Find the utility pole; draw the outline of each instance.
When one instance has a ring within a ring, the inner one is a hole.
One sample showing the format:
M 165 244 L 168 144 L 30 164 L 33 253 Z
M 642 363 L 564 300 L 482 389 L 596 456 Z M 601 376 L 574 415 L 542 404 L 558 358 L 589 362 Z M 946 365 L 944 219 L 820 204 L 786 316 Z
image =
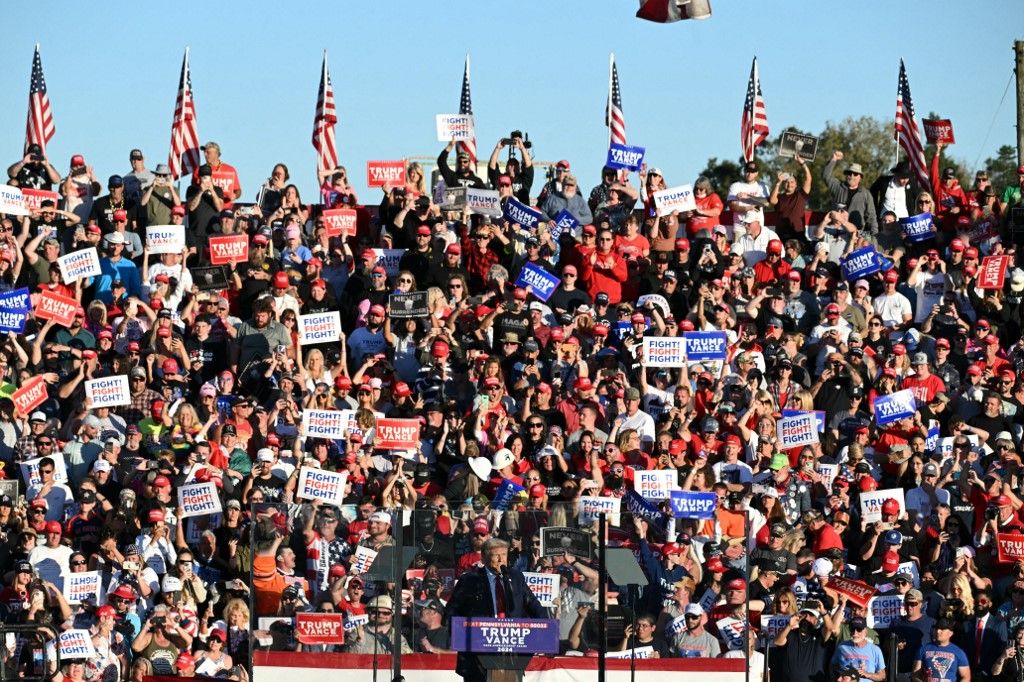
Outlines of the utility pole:
M 1017 151 L 1018 159 L 1018 164 L 1024 164 L 1024 40 L 1019 40 L 1014 43 L 1015 59 L 1016 93 Z

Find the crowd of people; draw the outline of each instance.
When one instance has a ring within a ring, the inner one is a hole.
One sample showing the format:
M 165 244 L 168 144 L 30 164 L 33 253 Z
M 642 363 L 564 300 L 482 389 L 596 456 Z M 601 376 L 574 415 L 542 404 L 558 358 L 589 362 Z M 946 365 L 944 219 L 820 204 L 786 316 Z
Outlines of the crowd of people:
M 1024 554 L 999 541 L 1024 531 L 1020 448 L 1024 425 L 1024 271 L 1017 267 L 1024 165 L 1016 185 L 994 188 L 982 170 L 968 189 L 935 154 L 931 187 L 918 187 L 904 162 L 881 178 L 864 178 L 856 149 L 836 150 L 819 178 L 798 158 L 789 172 L 767 178 L 754 160 L 728 188 L 643 168 L 637 185 L 621 169 L 606 167 L 588 193 L 571 160 L 561 160 L 536 184 L 529 146 L 516 136 L 498 141 L 483 171 L 451 143 L 438 156 L 436 175 L 410 162 L 403 182 L 361 202 L 343 166 L 322 173 L 318 197 L 304 199 L 281 163 L 257 191 L 246 191 L 214 141 L 181 192 L 167 165 L 130 151 L 129 171 L 102 177 L 77 153 L 63 170 L 35 144 L 7 170 L 11 186 L 57 192 L 25 216 L 0 216 L 0 297 L 27 287 L 33 304 L 23 333 L 7 332 L 0 347 L 0 458 L 6 478 L 19 483 L 0 499 L 0 565 L 4 566 L 3 621 L 88 631 L 95 655 L 71 659 L 60 672 L 75 680 L 138 680 L 152 673 L 244 678 L 254 648 L 389 653 L 398 627 L 403 652 L 450 652 L 451 599 L 461 577 L 500 555 L 517 571 L 559 574 L 559 595 L 543 611 L 558 621 L 562 652 L 597 653 L 599 589 L 607 589 L 608 649 L 659 657 L 739 657 L 790 682 L 910 680 L 1020 679 L 1024 669 Z M 595 555 L 541 552 L 542 528 L 582 528 L 598 542 L 631 548 L 650 583 L 644 587 L 603 585 Z M 718 331 L 727 337 L 724 358 L 654 367 L 643 354 L 644 339 Z M 670 470 L 677 490 L 715 494 L 718 504 L 707 518 L 674 518 L 667 498 L 637 501 L 634 481 L 644 470 Z M 439 202 L 455 186 L 494 190 L 543 214 L 533 226 Z M 386 581 L 365 572 L 359 550 L 391 547 L 398 536 L 417 551 L 397 605 Z M 294 621 L 303 612 L 341 612 L 349 622 L 344 645 L 304 644 Z M 299 472 L 313 468 L 346 473 L 343 505 L 297 498 Z M 410 452 L 375 449 L 375 424 L 385 416 L 420 420 L 419 446 Z M 302 425 L 305 410 L 348 410 L 352 418 L 345 439 L 308 438 Z M 882 622 L 834 576 L 902 598 L 899 617 Z M 176 491 L 195 482 L 214 482 L 220 513 L 185 517 Z M 339 341 L 299 344 L 299 316 L 339 311 Z M 90 379 L 127 376 L 129 404 L 96 408 L 85 394 Z M 815 413 L 818 433 L 813 444 L 785 448 L 778 424 L 785 414 Z M 97 248 L 102 273 L 66 283 L 57 261 L 62 254 Z M 182 252 L 150 254 L 146 226 L 185 224 Z M 619 498 L 605 538 L 578 513 L 586 497 Z M 79 308 L 68 325 L 37 316 L 39 297 L 49 292 L 75 299 Z M 212 267 L 210 238 L 245 234 L 248 256 Z M 655 192 L 692 182 L 692 210 L 661 212 Z M 916 402 L 910 415 L 880 421 L 875 405 L 908 388 Z M 547 299 L 516 283 L 523 268 L 538 268 L 559 279 Z M 392 316 L 392 295 L 426 291 L 426 308 L 419 317 Z M 329 237 L 325 209 L 355 209 L 355 235 Z M 47 386 L 44 401 L 23 414 L 11 396 L 38 376 Z M 876 268 L 848 280 L 845 258 L 870 246 L 880 254 Z M 4 665 L 23 674 L 39 664 L 29 646 L 4 649 Z M 984 289 L 982 258 L 1010 255 L 1001 283 Z M 908 240 L 902 220 L 925 214 L 932 231 Z M 76 574 L 96 571 L 99 581 L 89 595 L 69 590 Z M 814 182 L 827 186 L 829 206 L 808 206 Z M 860 501 L 879 490 L 893 493 L 870 512 Z M 555 223 L 565 210 L 576 226 Z

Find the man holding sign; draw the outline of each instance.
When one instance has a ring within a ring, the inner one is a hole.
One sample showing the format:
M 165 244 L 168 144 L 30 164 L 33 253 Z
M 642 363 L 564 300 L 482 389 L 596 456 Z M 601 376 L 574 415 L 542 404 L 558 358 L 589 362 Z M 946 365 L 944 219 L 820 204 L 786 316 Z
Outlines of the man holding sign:
M 450 140 L 446 146 L 438 156 L 437 165 L 446 187 L 450 188 L 459 186 L 485 189 L 487 184 L 474 172 L 469 154 L 461 150 L 457 155 L 457 168 L 453 171 L 448 162 L 448 155 L 456 144 L 456 140 Z

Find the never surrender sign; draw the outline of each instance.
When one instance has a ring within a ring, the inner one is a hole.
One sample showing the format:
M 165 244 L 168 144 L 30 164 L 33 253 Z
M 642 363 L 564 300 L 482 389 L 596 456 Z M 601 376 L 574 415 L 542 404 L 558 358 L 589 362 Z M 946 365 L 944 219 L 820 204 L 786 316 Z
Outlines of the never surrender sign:
M 645 154 L 645 147 L 631 146 L 613 143 L 609 147 L 606 163 L 607 167 L 632 171 L 638 171 L 643 163 Z
M 222 265 L 242 262 L 248 260 L 248 240 L 245 234 L 233 235 L 212 236 L 208 239 L 210 254 L 210 262 L 214 265 Z
M 428 313 L 428 295 L 426 291 L 420 291 L 416 292 L 390 294 L 389 299 L 390 315 L 392 319 L 403 319 L 427 317 Z
M 340 316 L 340 311 L 329 311 L 327 312 L 306 314 L 298 316 L 298 336 L 300 345 L 304 345 L 335 342 L 339 341 L 341 329 Z
M 348 423 L 345 412 L 336 410 L 308 410 L 303 411 L 302 424 L 306 438 L 346 439 Z
M 712 361 L 725 361 L 727 353 L 727 337 L 725 332 L 694 332 L 684 332 L 687 360 L 691 362 Z
M 713 492 L 707 492 L 672 490 L 670 497 L 670 505 L 674 518 L 686 518 L 709 519 L 714 518 L 714 514 L 717 504 L 717 495 Z
M 675 212 L 681 212 L 692 211 L 696 209 L 696 205 L 692 185 L 682 185 L 676 187 L 658 191 L 653 194 L 656 210 L 659 217 L 671 214 Z
M 797 415 L 787 417 L 777 420 L 777 427 L 781 448 L 787 449 L 818 443 L 818 433 L 815 414 L 808 412 Z
M 545 220 L 545 216 L 541 213 L 523 204 L 514 198 L 510 196 L 506 201 L 503 210 L 503 217 L 510 222 L 515 223 L 527 228 L 535 228 Z
M 178 505 L 181 510 L 180 518 L 184 518 L 207 515 L 221 512 L 222 509 L 215 482 L 208 482 L 185 485 L 178 488 Z
M 58 258 L 58 263 L 65 283 L 70 284 L 82 278 L 98 276 L 101 272 L 97 251 L 94 246 L 87 249 L 79 250 Z
M 336 472 L 328 471 L 313 467 L 302 467 L 300 470 L 296 494 L 299 498 L 311 500 L 321 500 L 328 504 L 339 506 L 343 504 L 345 493 L 345 486 L 348 475 L 348 471 Z
M 905 389 L 891 394 L 877 396 L 872 404 L 876 423 L 880 425 L 886 425 L 907 418 L 913 417 L 916 412 L 916 402 L 912 390 Z
M 378 160 L 376 161 L 367 161 L 367 181 L 368 187 L 375 188 L 381 188 L 386 184 L 391 186 L 404 185 L 406 181 L 406 165 L 404 161 L 400 160 Z
M 451 643 L 454 650 L 463 652 L 525 654 L 548 653 L 557 653 L 559 649 L 559 624 L 558 620 L 492 618 L 488 617 L 474 618 L 454 617 L 451 621 Z
M 419 443 L 420 425 L 417 419 L 386 418 L 377 420 L 375 430 L 374 449 L 382 449 L 416 450 Z
M 90 380 L 86 382 L 86 399 L 91 402 L 91 408 L 123 406 L 130 404 L 131 400 L 128 377 L 124 375 L 119 375 Z
M 528 288 L 532 294 L 542 301 L 546 302 L 560 283 L 560 278 L 538 266 L 532 263 L 528 263 L 523 266 L 515 283 L 519 287 Z
M 935 237 L 936 232 L 931 213 L 922 213 L 899 220 L 905 239 L 910 242 L 915 242 L 924 241 Z
M 150 254 L 179 254 L 185 249 L 185 240 L 184 225 L 152 225 L 146 227 L 146 245 Z
M 652 337 L 644 336 L 642 342 L 642 351 L 645 365 L 649 367 L 683 367 L 686 363 L 685 338 L 676 337 Z

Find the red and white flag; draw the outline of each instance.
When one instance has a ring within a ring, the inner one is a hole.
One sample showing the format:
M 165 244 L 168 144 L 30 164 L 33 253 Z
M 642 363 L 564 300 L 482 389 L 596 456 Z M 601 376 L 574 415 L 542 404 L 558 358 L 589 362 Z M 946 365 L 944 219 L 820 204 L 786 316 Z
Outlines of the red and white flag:
M 465 62 L 464 71 L 460 100 L 459 114 L 472 116 L 473 114 L 470 87 L 470 59 L 467 54 Z M 469 155 L 471 164 L 475 166 L 477 160 L 475 139 L 475 135 L 472 139 L 461 141 L 457 143 L 457 150 L 460 152 L 465 152 Z
M 609 86 L 608 101 L 606 107 L 606 118 L 605 123 L 609 128 L 609 144 L 626 144 L 626 131 L 624 115 L 622 108 L 621 94 L 614 53 L 610 57 Z
M 45 151 L 46 144 L 55 135 L 55 127 L 40 56 L 39 47 L 37 44 L 34 53 L 30 83 L 30 88 L 25 148 L 32 144 L 37 144 Z
M 744 161 L 749 161 L 753 160 L 756 147 L 765 140 L 769 133 L 765 105 L 760 85 L 756 56 L 753 60 L 741 121 L 741 140 Z
M 639 18 L 658 23 L 669 23 L 689 19 L 705 19 L 711 16 L 710 0 L 640 0 L 640 7 L 636 15 Z
M 901 58 L 898 83 L 897 102 L 895 121 L 895 133 L 899 146 L 903 148 L 908 157 L 909 163 L 916 177 L 918 184 L 923 188 L 930 188 L 929 175 L 919 130 L 915 118 L 914 107 L 904 64 Z
M 317 171 L 332 170 L 338 166 L 338 158 L 335 141 L 335 127 L 337 120 L 333 88 L 330 78 L 327 61 L 327 51 L 324 51 L 322 70 L 317 100 L 312 139 L 312 144 L 317 153 Z
M 199 141 L 189 67 L 189 51 L 186 47 L 182 68 L 172 125 L 171 145 L 168 163 L 174 179 L 192 173 L 201 165 Z

